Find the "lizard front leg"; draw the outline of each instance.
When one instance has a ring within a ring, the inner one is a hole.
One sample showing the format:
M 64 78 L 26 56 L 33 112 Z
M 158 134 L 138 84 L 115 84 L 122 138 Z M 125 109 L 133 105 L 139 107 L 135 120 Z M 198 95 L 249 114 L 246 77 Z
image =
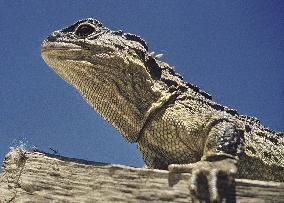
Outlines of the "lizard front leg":
M 169 166 L 169 170 L 173 172 L 190 172 L 192 173 L 190 185 L 190 191 L 193 197 L 204 200 L 213 202 L 217 202 L 221 201 L 222 195 L 219 188 L 226 188 L 233 187 L 234 183 L 234 177 L 237 171 L 237 155 L 241 149 L 243 137 L 243 131 L 238 128 L 235 124 L 227 120 L 218 120 L 211 123 L 208 128 L 208 135 L 201 160 L 195 163 L 185 164 L 173 164 Z

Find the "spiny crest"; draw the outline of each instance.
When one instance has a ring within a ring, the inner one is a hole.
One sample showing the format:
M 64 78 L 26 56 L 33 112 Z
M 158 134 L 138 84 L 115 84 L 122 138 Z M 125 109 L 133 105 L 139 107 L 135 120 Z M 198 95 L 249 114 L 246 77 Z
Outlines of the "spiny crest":
M 162 77 L 161 80 L 170 86 L 175 86 L 176 88 L 181 90 L 182 92 L 187 90 L 187 88 L 189 88 L 193 90 L 195 92 L 201 95 L 205 98 L 211 100 L 212 100 L 212 96 L 208 93 L 204 91 L 197 86 L 187 82 L 183 80 L 183 77 L 179 74 L 175 72 L 174 67 L 172 67 L 166 63 L 159 60 L 158 58 L 152 57 L 157 63 L 158 64 L 161 71 L 168 72 L 168 75 L 169 73 L 170 77 Z M 150 54 L 151 55 L 152 51 Z
M 163 57 L 163 56 L 162 52 L 161 54 L 157 54 L 153 51 L 149 53 L 152 57 L 158 60 Z

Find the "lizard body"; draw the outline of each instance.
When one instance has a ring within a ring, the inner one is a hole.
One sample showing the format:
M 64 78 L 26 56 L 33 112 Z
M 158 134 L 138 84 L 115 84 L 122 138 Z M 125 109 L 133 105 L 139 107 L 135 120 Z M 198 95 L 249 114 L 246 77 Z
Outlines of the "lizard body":
M 148 52 L 147 44 L 138 36 L 120 31 L 113 31 L 105 27 L 95 19 L 85 19 L 61 30 L 53 32 L 43 43 L 41 52 L 44 60 L 51 67 L 67 82 L 76 88 L 85 99 L 101 116 L 118 129 L 126 140 L 132 143 L 136 143 L 143 156 L 144 160 L 148 168 L 167 169 L 169 165 L 199 163 L 209 164 L 220 161 L 221 165 L 227 164 L 223 160 L 237 160 L 237 177 L 263 180 L 284 181 L 284 133 L 276 132 L 262 126 L 258 120 L 252 117 L 239 115 L 237 111 L 213 102 L 210 95 L 191 84 L 184 81 L 167 63 L 163 62 Z M 234 171 L 234 167 L 229 164 L 228 171 Z

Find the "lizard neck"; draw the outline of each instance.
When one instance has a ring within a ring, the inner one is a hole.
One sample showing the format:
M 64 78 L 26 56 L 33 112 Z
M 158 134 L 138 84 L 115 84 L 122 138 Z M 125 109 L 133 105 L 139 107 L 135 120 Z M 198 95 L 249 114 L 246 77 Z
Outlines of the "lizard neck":
M 81 94 L 90 105 L 106 120 L 112 125 L 119 130 L 126 140 L 132 143 L 138 140 L 140 132 L 145 124 L 149 115 L 166 102 L 171 95 L 166 89 L 160 81 L 153 79 L 147 71 L 143 62 L 127 57 L 126 58 L 112 57 L 111 61 L 105 57 L 99 58 L 97 56 L 96 60 L 90 63 L 83 63 L 78 62 L 76 69 L 81 70 L 81 74 L 73 74 L 71 83 Z

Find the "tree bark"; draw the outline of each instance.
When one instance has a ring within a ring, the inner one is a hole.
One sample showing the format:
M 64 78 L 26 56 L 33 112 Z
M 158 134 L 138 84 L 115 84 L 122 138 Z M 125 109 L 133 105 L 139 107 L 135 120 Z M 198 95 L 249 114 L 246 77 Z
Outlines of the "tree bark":
M 190 178 L 190 174 L 176 174 L 161 170 L 136 168 L 132 167 L 94 162 L 70 158 L 39 152 L 28 152 L 18 148 L 7 154 L 2 167 L 2 172 L 0 175 L 0 203 L 13 202 L 77 202 L 180 202 L 191 202 L 188 187 L 188 181 Z M 274 182 L 268 182 L 253 180 L 237 179 L 235 188 L 225 192 L 228 202 L 284 202 L 284 183 Z

